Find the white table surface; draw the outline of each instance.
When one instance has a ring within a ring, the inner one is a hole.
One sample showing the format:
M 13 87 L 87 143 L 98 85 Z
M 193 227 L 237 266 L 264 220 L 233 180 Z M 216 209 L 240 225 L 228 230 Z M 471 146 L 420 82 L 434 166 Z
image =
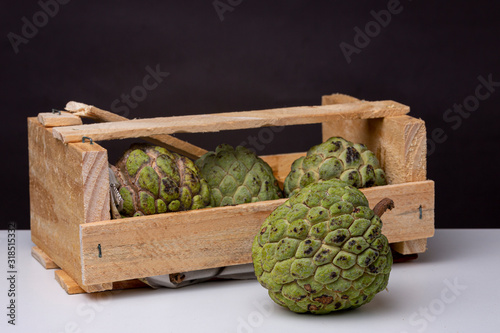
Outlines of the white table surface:
M 26 230 L 17 230 L 17 265 L 16 326 L 7 323 L 8 302 L 7 231 L 0 231 L 0 264 L 4 272 L 0 284 L 1 332 L 233 332 L 458 332 L 500 332 L 500 229 L 478 230 L 445 230 L 441 229 L 428 241 L 428 250 L 415 261 L 395 264 L 392 270 L 387 291 L 381 292 L 369 303 L 355 310 L 323 315 L 296 314 L 274 304 L 256 280 L 208 282 L 179 289 L 140 289 L 90 294 L 67 295 L 54 279 L 54 270 L 45 270 L 30 254 L 31 247 L 30 232 Z

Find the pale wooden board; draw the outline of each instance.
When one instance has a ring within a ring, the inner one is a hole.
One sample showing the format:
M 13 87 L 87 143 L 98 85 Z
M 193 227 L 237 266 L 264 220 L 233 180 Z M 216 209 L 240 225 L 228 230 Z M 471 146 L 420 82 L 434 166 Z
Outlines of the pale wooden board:
M 53 138 L 52 129 L 45 128 L 34 118 L 28 118 L 28 125 L 31 232 L 33 242 L 85 289 L 94 290 L 102 289 L 106 286 L 83 286 L 81 279 L 81 266 L 79 234 L 79 224 L 84 223 L 105 220 L 110 218 L 109 209 L 109 184 L 107 164 L 107 153 L 105 149 L 96 144 L 82 143 L 77 143 L 65 145 Z
M 357 102 L 361 100 L 354 97 L 348 95 L 337 93 L 334 94 L 322 96 L 322 105 L 342 104 L 347 103 Z
M 63 270 L 55 270 L 55 279 L 67 293 L 71 295 L 76 294 L 80 294 L 89 292 L 106 291 L 104 290 L 97 290 L 87 291 L 83 289 Z M 106 290 L 120 290 L 127 289 L 142 288 L 149 287 L 148 285 L 136 279 L 114 282 L 113 282 L 111 287 Z
M 82 125 L 82 121 L 80 117 L 76 116 L 71 113 L 62 111 L 61 114 L 48 112 L 44 113 L 39 113 L 37 119 L 43 126 L 48 127 L 69 126 L 78 125 Z
M 423 238 L 425 239 L 418 239 L 400 242 L 395 243 L 391 244 L 392 249 L 404 255 L 412 254 L 421 253 L 425 252 L 427 249 L 427 238 Z
M 196 146 L 185 141 L 181 140 L 169 135 L 154 135 L 150 137 L 142 138 L 145 140 L 156 145 L 164 146 L 165 148 L 193 159 L 196 159 L 207 152 L 205 149 Z M 76 113 L 82 116 L 103 122 L 109 122 L 128 121 L 129 119 L 108 111 L 103 110 L 95 107 L 86 105 L 83 111 Z M 68 110 L 77 109 L 73 111 L 78 111 L 82 107 L 81 103 L 69 102 L 66 107 Z
M 64 142 L 80 142 L 83 136 L 87 136 L 96 141 L 140 137 L 147 137 L 153 135 L 189 132 L 193 133 L 202 132 L 215 132 L 223 130 L 230 130 L 263 127 L 319 123 L 326 121 L 334 121 L 342 119 L 360 119 L 377 118 L 405 114 L 409 112 L 409 107 L 393 101 L 385 101 L 369 102 L 361 101 L 353 103 L 321 106 L 307 106 L 265 110 L 185 116 L 156 118 L 140 119 L 111 123 L 105 123 L 55 128 L 53 133 L 55 137 Z
M 251 244 L 262 223 L 272 210 L 287 200 L 281 199 L 242 205 L 196 210 L 90 223 L 81 225 L 81 236 L 84 283 L 93 284 L 216 267 L 247 263 L 251 263 Z M 367 197 L 372 207 L 386 196 L 394 200 L 396 207 L 383 216 L 383 232 L 392 243 L 411 239 L 431 237 L 434 233 L 434 184 L 431 180 L 404 184 L 376 187 L 362 190 Z M 422 205 L 422 219 L 419 218 L 419 209 Z M 101 247 L 101 258 L 98 249 L 99 243 Z
M 291 170 L 291 166 L 294 161 L 299 158 L 306 155 L 305 151 L 299 153 L 294 153 L 274 155 L 270 155 L 260 156 L 266 163 L 268 163 L 273 170 L 274 175 L 278 181 L 282 189 L 284 181 Z
M 86 291 L 79 286 L 64 270 L 56 270 L 55 273 L 55 279 L 68 294 L 77 294 L 86 293 Z
M 39 248 L 37 246 L 33 246 L 31 252 L 32 256 L 46 269 L 52 269 L 59 268 L 59 266 L 54 262 L 52 260 L 48 255 Z

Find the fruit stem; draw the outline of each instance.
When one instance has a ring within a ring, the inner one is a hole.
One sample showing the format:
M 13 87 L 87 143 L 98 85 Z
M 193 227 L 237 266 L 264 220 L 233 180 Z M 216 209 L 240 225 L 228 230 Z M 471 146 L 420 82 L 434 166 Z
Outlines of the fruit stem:
M 394 204 L 393 200 L 388 198 L 385 198 L 378 202 L 373 209 L 374 213 L 380 218 L 387 210 L 388 209 L 390 210 L 395 207 Z

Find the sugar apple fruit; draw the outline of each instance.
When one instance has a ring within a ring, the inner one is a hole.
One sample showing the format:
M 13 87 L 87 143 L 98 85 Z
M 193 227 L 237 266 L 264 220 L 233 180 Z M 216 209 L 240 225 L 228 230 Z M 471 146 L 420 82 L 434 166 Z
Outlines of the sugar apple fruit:
M 264 161 L 248 149 L 242 146 L 237 146 L 235 150 L 231 145 L 223 144 L 216 147 L 215 151 L 209 152 L 200 157 L 195 163 L 199 168 L 203 177 L 207 180 L 211 191 L 211 206 L 216 207 L 261 201 L 278 199 L 283 197 L 282 192 L 274 175 L 270 166 Z
M 384 171 L 380 167 L 379 162 L 374 153 L 369 150 L 362 144 L 356 144 L 339 137 L 332 137 L 325 142 L 315 146 L 308 151 L 306 156 L 301 157 L 292 164 L 291 170 L 284 182 L 284 192 L 288 198 L 302 188 L 314 182 L 333 179 L 339 179 L 357 188 L 374 186 L 387 184 Z
M 145 144 L 134 144 L 124 154 L 117 163 L 113 170 L 120 185 L 118 189 L 123 201 L 123 207 L 119 213 L 125 217 L 136 216 L 196 209 L 206 207 L 210 202 L 210 193 L 208 185 L 193 162 L 188 158 L 169 151 L 162 147 Z
M 338 180 L 330 180 L 309 185 L 301 190 L 272 212 L 262 225 L 259 234 L 253 239 L 252 256 L 256 276 L 261 285 L 267 289 L 271 298 L 277 303 L 295 312 L 309 312 L 318 314 L 358 307 L 372 300 L 375 295 L 386 288 L 393 261 L 387 238 L 381 234 L 382 223 L 380 218 L 369 208 L 367 199 L 359 190 Z

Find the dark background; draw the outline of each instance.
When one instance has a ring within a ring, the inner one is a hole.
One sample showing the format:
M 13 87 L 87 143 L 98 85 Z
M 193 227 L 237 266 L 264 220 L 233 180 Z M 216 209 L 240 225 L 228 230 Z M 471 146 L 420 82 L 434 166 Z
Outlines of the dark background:
M 114 110 L 131 118 L 210 113 L 320 104 L 322 95 L 340 92 L 368 100 L 391 99 L 410 106 L 412 116 L 426 120 L 429 139 L 434 129 L 441 129 L 447 140 L 436 144 L 428 158 L 428 178 L 436 181 L 436 227 L 497 227 L 498 181 L 498 162 L 500 86 L 466 118 L 450 122 L 443 119 L 446 110 L 474 95 L 480 76 L 499 82 L 500 21 L 493 1 L 401 1 L 401 12 L 391 16 L 391 21 L 347 62 L 339 45 L 344 42 L 354 46 L 355 27 L 363 28 L 374 19 L 371 13 L 387 9 L 388 1 L 252 1 L 220 0 L 231 7 L 219 17 L 212 1 L 73 1 L 59 6 L 58 12 L 39 28 L 37 34 L 18 45 L 17 54 L 8 36 L 10 32 L 22 37 L 23 17 L 32 23 L 34 14 L 43 23 L 42 6 L 35 1 L 2 1 L 0 7 L 1 50 L 2 164 L 2 228 L 10 221 L 18 222 L 18 228 L 29 228 L 28 160 L 26 118 L 54 108 L 63 108 L 68 100 L 77 100 L 111 111 L 113 102 L 142 84 L 147 66 L 171 73 L 134 108 Z M 279 133 L 258 154 L 304 151 L 321 140 L 319 125 L 290 127 Z M 237 145 L 259 130 L 247 130 L 198 135 L 179 136 L 208 149 L 222 142 Z M 128 146 L 128 142 L 103 143 L 110 151 L 113 159 Z

